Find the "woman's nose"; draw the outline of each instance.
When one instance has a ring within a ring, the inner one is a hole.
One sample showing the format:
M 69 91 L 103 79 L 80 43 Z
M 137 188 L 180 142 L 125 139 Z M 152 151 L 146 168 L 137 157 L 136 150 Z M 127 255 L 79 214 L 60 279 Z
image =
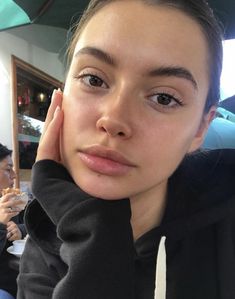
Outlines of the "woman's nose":
M 118 137 L 118 136 L 126 139 L 130 137 L 131 135 L 131 130 L 130 126 L 129 126 L 120 119 L 115 118 L 117 119 L 110 117 L 112 116 L 104 115 L 106 116 L 102 116 L 97 122 L 97 125 L 96 125 L 98 129 L 99 130 L 107 134 L 112 137 Z
M 105 103 L 103 103 L 103 107 L 99 118 L 97 121 L 96 126 L 98 130 L 107 134 L 111 137 L 120 137 L 126 139 L 130 138 L 132 134 L 132 128 L 130 118 L 130 105 L 129 105 L 122 100 L 124 99 L 117 99 L 116 97 L 116 101 L 109 101 L 109 100 Z

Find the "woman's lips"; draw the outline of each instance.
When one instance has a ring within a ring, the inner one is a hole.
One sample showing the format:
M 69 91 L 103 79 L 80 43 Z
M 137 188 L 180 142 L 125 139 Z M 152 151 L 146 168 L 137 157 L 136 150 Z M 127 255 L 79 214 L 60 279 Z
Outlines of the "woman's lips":
M 79 154 L 80 158 L 87 167 L 93 171 L 101 174 L 114 176 L 117 175 L 123 175 L 127 173 L 131 168 L 136 167 L 135 165 L 122 156 L 122 155 L 115 151 L 99 146 L 94 146 L 81 151 L 79 151 Z

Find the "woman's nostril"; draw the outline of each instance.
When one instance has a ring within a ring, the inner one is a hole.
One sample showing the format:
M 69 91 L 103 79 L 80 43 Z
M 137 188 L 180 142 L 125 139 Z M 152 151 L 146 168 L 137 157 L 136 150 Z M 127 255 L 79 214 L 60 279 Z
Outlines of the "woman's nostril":
M 120 136 L 124 136 L 126 135 L 122 132 L 119 132 L 118 135 Z
M 128 124 L 116 119 L 108 117 L 101 117 L 97 122 L 96 127 L 97 125 L 97 128 L 100 132 L 108 134 L 110 136 L 115 137 L 113 136 L 126 137 L 130 137 L 131 133 L 131 129 L 129 125 Z

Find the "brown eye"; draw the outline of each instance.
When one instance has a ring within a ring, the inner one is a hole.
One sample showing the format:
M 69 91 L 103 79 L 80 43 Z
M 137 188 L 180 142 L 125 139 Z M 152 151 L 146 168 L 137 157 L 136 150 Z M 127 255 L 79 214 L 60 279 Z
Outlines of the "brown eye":
M 169 105 L 173 99 L 172 97 L 166 94 L 159 94 L 157 100 L 158 98 L 158 103 L 162 105 Z
M 150 97 L 151 101 L 155 104 L 158 105 L 171 107 L 176 105 L 179 104 L 179 100 L 176 99 L 176 98 L 169 94 L 165 93 L 157 93 Z
M 158 109 L 163 110 L 164 108 L 164 111 L 182 106 L 183 106 L 183 104 L 181 100 L 168 93 L 164 93 L 158 92 L 160 93 L 156 93 L 148 97 L 150 105 L 155 109 L 158 110 Z
M 88 86 L 92 87 L 96 87 L 107 88 L 107 86 L 105 82 L 100 78 L 97 76 L 89 74 L 88 74 L 81 76 L 81 78 L 82 82 Z
M 101 79 L 95 76 L 90 76 L 88 80 L 89 80 L 89 84 L 93 86 L 100 86 L 98 87 L 102 86 L 103 82 Z

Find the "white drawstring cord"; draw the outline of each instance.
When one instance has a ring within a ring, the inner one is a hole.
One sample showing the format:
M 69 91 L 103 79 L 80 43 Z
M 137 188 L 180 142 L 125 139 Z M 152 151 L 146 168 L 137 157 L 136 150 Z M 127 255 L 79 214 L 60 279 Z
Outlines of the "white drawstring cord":
M 156 272 L 155 287 L 155 291 L 154 298 L 157 299 L 165 299 L 166 297 L 166 259 L 165 242 L 166 238 L 167 237 L 163 236 L 160 241 L 158 251 L 157 259 Z

